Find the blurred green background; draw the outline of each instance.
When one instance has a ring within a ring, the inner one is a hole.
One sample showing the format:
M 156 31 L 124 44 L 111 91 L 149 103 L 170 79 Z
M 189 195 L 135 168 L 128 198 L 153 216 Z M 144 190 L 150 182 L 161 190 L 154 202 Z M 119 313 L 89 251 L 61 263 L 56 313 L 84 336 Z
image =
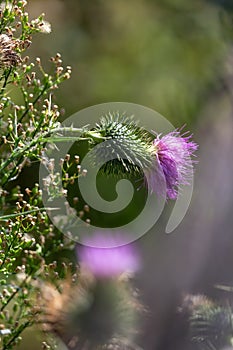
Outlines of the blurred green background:
M 190 123 L 196 120 L 199 112 L 209 97 L 219 86 L 223 71 L 223 65 L 231 43 L 232 35 L 231 31 L 232 19 L 217 2 L 200 0 L 193 1 L 177 0 L 110 0 L 58 0 L 40 1 L 30 0 L 29 5 L 29 11 L 33 17 L 42 12 L 46 12 L 46 19 L 51 22 L 53 31 L 50 35 L 39 35 L 32 47 L 33 54 L 42 56 L 44 61 L 58 51 L 62 53 L 65 63 L 72 66 L 73 70 L 72 80 L 67 82 L 61 89 L 57 95 L 60 104 L 64 105 L 68 116 L 80 109 L 98 103 L 114 101 L 124 101 L 138 103 L 155 109 L 179 126 L 184 123 Z
M 187 124 L 187 129 L 195 132 L 195 139 L 200 143 L 199 162 L 197 169 L 193 199 L 189 211 L 184 221 L 172 236 L 165 236 L 164 228 L 171 209 L 169 206 L 160 223 L 140 241 L 144 264 L 138 283 L 143 291 L 143 295 L 152 315 L 145 328 L 142 346 L 147 350 L 189 349 L 180 335 L 173 328 L 175 311 L 182 292 L 187 291 L 208 293 L 215 296 L 212 286 L 217 282 L 233 282 L 232 217 L 231 213 L 233 188 L 232 187 L 232 122 L 233 64 L 233 2 L 229 0 L 51 0 L 29 0 L 28 11 L 32 18 L 44 12 L 53 29 L 50 35 L 38 35 L 34 41 L 30 51 L 32 57 L 41 56 L 43 64 L 48 65 L 49 57 L 58 52 L 62 54 L 65 64 L 73 67 L 72 79 L 64 83 L 56 95 L 57 103 L 65 108 L 64 118 L 85 107 L 104 102 L 121 101 L 137 103 L 154 109 L 163 115 L 177 127 Z M 30 342 L 26 341 L 20 349 L 31 349 Z

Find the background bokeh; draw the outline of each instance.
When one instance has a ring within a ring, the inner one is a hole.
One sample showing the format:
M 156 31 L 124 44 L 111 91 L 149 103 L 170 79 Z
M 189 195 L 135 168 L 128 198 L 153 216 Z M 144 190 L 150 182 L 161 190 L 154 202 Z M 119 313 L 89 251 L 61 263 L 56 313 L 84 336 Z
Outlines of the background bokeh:
M 184 125 L 195 134 L 194 139 L 201 145 L 198 154 L 199 161 L 196 171 L 193 198 L 189 211 L 181 225 L 170 235 L 165 235 L 164 230 L 172 205 L 168 205 L 166 212 L 154 228 L 138 242 L 141 249 L 144 263 L 136 284 L 141 288 L 143 298 L 150 312 L 144 323 L 143 335 L 139 339 L 141 346 L 147 350 L 180 350 L 197 349 L 186 343 L 184 327 L 177 322 L 177 309 L 184 292 L 205 293 L 210 297 L 221 298 L 226 296 L 214 288 L 215 284 L 233 284 L 233 226 L 232 211 L 233 205 L 232 166 L 233 114 L 233 5 L 231 0 L 97 0 L 29 0 L 29 13 L 32 18 L 44 12 L 53 29 L 50 35 L 37 35 L 30 50 L 32 57 L 40 56 L 44 64 L 49 66 L 49 57 L 58 52 L 62 54 L 65 64 L 73 66 L 72 79 L 64 83 L 56 95 L 57 103 L 65 108 L 64 118 L 85 107 L 104 102 L 123 101 L 141 104 L 156 110 L 163 115 L 177 127 Z M 31 349 L 31 343 L 36 350 L 36 339 L 34 333 L 30 332 L 29 337 L 22 345 L 21 349 Z

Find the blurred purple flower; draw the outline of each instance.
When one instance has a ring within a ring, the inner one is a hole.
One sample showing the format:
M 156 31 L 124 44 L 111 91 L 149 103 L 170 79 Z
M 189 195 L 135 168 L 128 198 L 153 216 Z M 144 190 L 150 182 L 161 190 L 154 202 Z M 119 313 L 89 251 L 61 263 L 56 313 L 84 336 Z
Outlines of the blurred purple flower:
M 164 195 L 169 199 L 176 199 L 178 194 L 177 189 L 179 185 L 188 185 L 192 174 L 194 161 L 190 158 L 199 146 L 194 142 L 190 140 L 192 136 L 185 136 L 185 134 L 181 135 L 179 131 L 174 131 L 164 136 L 158 135 L 153 142 L 153 145 L 155 153 L 155 161 L 151 169 L 146 171 L 146 176 L 149 190 L 158 194 Z
M 112 237 L 102 235 L 98 234 L 93 237 L 86 242 L 89 245 L 80 245 L 76 248 L 79 261 L 96 277 L 103 278 L 108 278 L 120 275 L 125 272 L 136 272 L 139 268 L 139 257 L 135 248 L 131 245 L 122 245 L 122 239 L 118 241 Z

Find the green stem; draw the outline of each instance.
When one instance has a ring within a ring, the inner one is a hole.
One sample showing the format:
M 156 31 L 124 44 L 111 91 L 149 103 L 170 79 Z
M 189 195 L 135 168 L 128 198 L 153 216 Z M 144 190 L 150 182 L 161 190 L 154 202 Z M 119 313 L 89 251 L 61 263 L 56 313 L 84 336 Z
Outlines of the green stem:
M 48 88 L 48 86 L 49 88 L 48 83 L 46 83 L 43 88 L 39 94 L 35 99 L 33 102 L 33 107 L 37 102 L 43 95 Z M 19 119 L 18 122 L 21 122 L 27 114 L 29 110 L 29 107 L 28 107 Z
M 47 207 L 49 208 L 40 208 L 27 211 L 18 213 L 12 214 L 1 216 L 0 217 L 0 221 L 7 221 L 12 218 L 26 215 L 31 213 L 43 211 L 52 210 L 57 210 L 60 208 L 51 208 Z
M 30 277 L 31 273 L 31 271 L 30 271 L 27 276 L 26 276 L 22 282 L 18 287 L 11 295 L 7 300 L 6 304 L 2 305 L 1 309 L 0 310 L 1 313 L 5 308 L 20 290 L 22 290 L 22 289 L 27 282 L 27 281 Z
M 48 83 L 46 83 L 44 87 L 39 94 L 35 99 L 33 102 L 33 107 L 37 102 L 42 96 L 48 88 Z M 28 106 L 22 115 L 18 120 L 18 123 L 22 122 L 22 121 L 27 114 L 29 110 L 29 108 Z M 4 144 L 4 140 L 2 139 L 0 143 L 0 147 L 1 146 Z M 6 136 L 6 140 L 10 135 L 10 134 L 9 132 Z
M 5 250 L 5 254 L 0 266 L 0 271 L 4 265 L 6 260 L 8 256 L 9 251 L 10 253 L 11 248 L 17 237 L 17 233 L 16 233 L 13 238 L 9 246 L 8 245 L 6 252 Z M 0 310 L 0 311 L 4 311 L 3 310 L 8 303 L 8 302 L 7 300 L 7 304 L 3 305 L 1 309 Z
M 2 350 L 9 350 L 9 347 L 19 336 L 27 327 L 32 325 L 33 323 L 30 321 L 28 321 L 26 322 L 19 327 L 18 331 L 16 331 L 14 335 L 10 341 L 6 344 L 3 346 Z
M 2 95 L 4 91 L 7 84 L 7 82 L 12 71 L 12 67 L 10 67 L 7 72 L 8 73 L 4 74 L 4 82 L 1 89 L 0 94 L 1 95 Z

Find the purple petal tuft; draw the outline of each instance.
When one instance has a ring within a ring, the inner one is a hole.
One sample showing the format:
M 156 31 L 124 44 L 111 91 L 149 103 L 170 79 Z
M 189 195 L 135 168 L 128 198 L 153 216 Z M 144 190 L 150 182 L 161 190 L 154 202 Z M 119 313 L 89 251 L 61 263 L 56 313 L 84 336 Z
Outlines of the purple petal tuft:
M 120 241 L 118 246 L 116 241 L 114 247 L 112 247 L 113 243 L 112 237 L 108 237 L 98 234 L 87 242 L 92 246 L 77 246 L 77 254 L 80 261 L 95 277 L 100 278 L 109 278 L 113 276 L 118 276 L 125 272 L 136 272 L 139 267 L 139 259 L 136 249 L 131 245 L 122 245 L 122 238 Z
M 187 136 L 181 135 L 179 131 L 174 131 L 160 138 L 159 134 L 153 142 L 153 144 L 155 151 L 155 160 L 153 165 L 150 169 L 146 171 L 146 176 L 149 189 L 158 194 L 165 194 L 168 199 L 177 199 L 177 190 L 179 185 L 188 185 L 192 174 L 194 162 L 191 157 L 199 146 L 194 142 L 190 140 L 191 136 Z

